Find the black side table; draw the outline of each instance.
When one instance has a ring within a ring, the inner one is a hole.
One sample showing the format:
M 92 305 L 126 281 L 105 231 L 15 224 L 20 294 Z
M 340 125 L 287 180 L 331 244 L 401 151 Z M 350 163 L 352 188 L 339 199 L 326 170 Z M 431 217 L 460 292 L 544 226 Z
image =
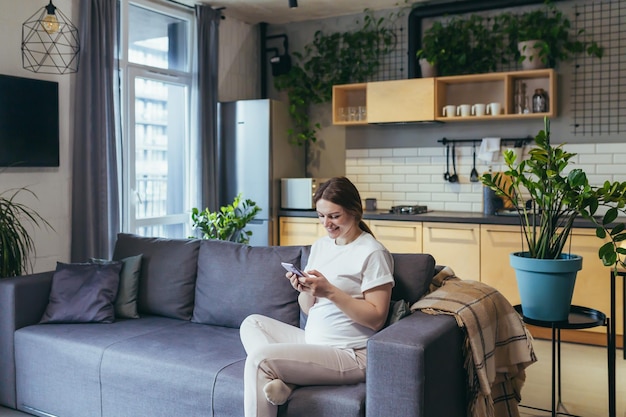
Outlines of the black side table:
M 610 315 L 612 323 L 611 324 L 611 332 L 612 336 L 611 347 L 615 353 L 616 350 L 616 300 L 616 281 L 617 277 L 621 277 L 624 281 L 622 289 L 622 303 L 623 301 L 622 318 L 623 329 L 622 331 L 623 337 L 626 337 L 626 270 L 621 269 L 616 271 L 614 270 L 611 271 L 611 281 L 610 285 L 611 299 Z M 626 360 L 626 346 L 623 346 L 623 359 Z
M 601 326 L 605 326 L 607 330 L 607 356 L 609 395 L 609 417 L 616 417 L 615 356 L 615 350 L 611 351 L 612 334 L 611 331 L 610 319 L 602 312 L 590 308 L 572 305 L 569 316 L 567 321 L 560 321 L 554 322 L 537 320 L 525 317 L 523 313 L 521 305 L 516 305 L 514 308 L 522 317 L 525 323 L 541 327 L 552 329 L 552 404 L 551 411 L 553 417 L 557 415 L 566 415 L 571 416 L 571 414 L 565 413 L 559 411 L 562 405 L 561 396 L 561 329 L 581 330 Z M 614 359 L 611 361 L 611 354 Z M 557 399 L 557 389 L 558 391 L 558 402 Z

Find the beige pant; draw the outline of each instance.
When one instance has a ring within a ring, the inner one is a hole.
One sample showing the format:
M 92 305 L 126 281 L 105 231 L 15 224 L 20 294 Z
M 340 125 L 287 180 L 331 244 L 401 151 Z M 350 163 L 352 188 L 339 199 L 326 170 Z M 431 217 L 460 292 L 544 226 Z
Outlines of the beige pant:
M 255 314 L 246 318 L 240 328 L 240 337 L 248 355 L 245 365 L 244 383 L 245 417 L 277 417 L 277 407 L 266 400 L 263 388 L 270 380 L 279 379 L 288 384 L 301 385 L 329 385 L 352 384 L 365 381 L 366 349 L 352 350 L 320 345 L 306 344 L 303 330 L 271 318 Z

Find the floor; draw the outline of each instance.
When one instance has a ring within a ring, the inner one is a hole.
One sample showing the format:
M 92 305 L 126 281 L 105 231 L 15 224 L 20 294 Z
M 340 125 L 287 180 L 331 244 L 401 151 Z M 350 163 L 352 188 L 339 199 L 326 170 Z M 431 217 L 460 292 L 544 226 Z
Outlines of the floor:
M 566 343 L 562 343 L 562 398 L 565 409 L 560 411 L 583 417 L 608 417 L 607 355 L 605 348 L 600 347 Z M 546 409 L 550 408 L 551 396 L 551 368 L 550 364 L 551 356 L 551 345 L 549 341 L 535 339 L 534 346 L 539 361 L 528 368 L 526 382 L 522 392 L 522 405 Z M 617 417 L 626 417 L 626 360 L 622 359 L 622 351 L 618 350 L 616 363 L 617 399 Z M 550 416 L 549 412 L 538 411 L 530 408 L 520 407 L 521 417 L 539 417 Z M 0 407 L 0 417 L 23 417 L 28 415 Z
M 608 381 L 606 348 L 579 344 L 563 343 L 561 352 L 563 365 L 562 370 L 562 400 L 564 407 L 559 411 L 583 417 L 608 417 Z M 521 404 L 548 410 L 551 406 L 551 342 L 543 340 L 534 340 L 534 347 L 539 361 L 527 368 L 527 378 L 522 393 L 522 400 Z M 623 358 L 622 350 L 618 350 L 616 362 L 616 417 L 626 417 L 626 362 Z M 520 407 L 520 413 L 522 417 L 550 416 L 550 412 L 543 412 L 528 408 Z

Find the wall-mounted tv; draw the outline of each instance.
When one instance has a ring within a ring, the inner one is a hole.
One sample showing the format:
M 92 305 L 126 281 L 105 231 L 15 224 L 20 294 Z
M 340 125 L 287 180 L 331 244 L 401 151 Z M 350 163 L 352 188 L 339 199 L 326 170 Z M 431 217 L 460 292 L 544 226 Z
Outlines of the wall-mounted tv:
M 4 75 L 0 75 L 0 167 L 59 167 L 59 106 L 58 83 L 54 82 Z

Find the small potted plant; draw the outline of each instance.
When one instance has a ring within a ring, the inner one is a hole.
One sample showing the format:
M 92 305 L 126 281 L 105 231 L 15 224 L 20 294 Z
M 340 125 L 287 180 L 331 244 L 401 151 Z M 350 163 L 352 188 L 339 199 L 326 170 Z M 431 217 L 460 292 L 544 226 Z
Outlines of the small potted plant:
M 246 225 L 252 220 L 261 209 L 257 206 L 255 202 L 249 199 L 243 200 L 240 193 L 234 199 L 232 204 L 221 207 L 219 211 L 212 212 L 207 208 L 201 211 L 197 208 L 193 208 L 191 213 L 192 227 L 201 231 L 203 239 L 215 239 L 247 244 L 253 232 L 245 230 Z
M 0 192 L 0 278 L 20 276 L 32 269 L 32 263 L 29 256 L 35 252 L 34 242 L 27 227 L 29 223 L 33 226 L 52 226 L 36 212 L 18 201 L 19 194 L 26 193 L 35 196 L 33 192 L 23 187 Z
M 603 57 L 603 48 L 592 40 L 584 39 L 585 34 L 583 28 L 573 34 L 571 20 L 551 3 L 546 1 L 545 7 L 520 14 L 504 13 L 495 18 L 503 32 L 508 38 L 509 52 L 516 57 L 524 69 L 554 68 L 558 61 L 566 61 L 576 54 L 585 53 L 599 58 Z
M 575 219 L 580 217 L 589 221 L 596 227 L 596 235 L 603 240 L 598 253 L 604 265 L 614 267 L 625 266 L 626 248 L 620 247 L 620 243 L 626 240 L 625 223 L 617 218 L 619 213 L 626 214 L 626 182 L 605 182 L 601 187 L 591 186 L 583 169 L 569 167 L 569 162 L 576 154 L 564 151 L 563 144 L 554 147 L 550 142 L 550 124 L 546 117 L 545 127 L 535 138 L 536 146 L 530 150 L 528 158 L 518 162 L 513 150 L 505 151 L 504 158 L 507 169 L 504 173 L 484 174 L 481 178 L 482 183 L 510 202 L 517 210 L 521 224 L 522 246 L 527 249 L 510 255 L 511 264 L 515 270 L 524 315 L 537 320 L 552 321 L 566 320 L 569 314 L 576 273 L 582 266 L 582 259 L 579 255 L 564 253 Z M 526 278 L 526 272 L 536 271 L 538 273 Z M 597 216 L 600 208 L 606 210 L 603 215 Z M 560 267 L 565 268 L 569 273 L 559 272 Z M 558 272 L 555 276 L 548 272 Z
M 424 77 L 424 65 L 429 64 L 436 67 L 436 75 L 443 76 L 462 74 L 475 74 L 495 71 L 499 54 L 493 52 L 502 49 L 503 43 L 502 35 L 496 26 L 492 25 L 491 19 L 474 14 L 468 17 L 463 18 L 456 16 L 446 22 L 436 21 L 425 31 L 421 40 L 422 47 L 416 52 Z

